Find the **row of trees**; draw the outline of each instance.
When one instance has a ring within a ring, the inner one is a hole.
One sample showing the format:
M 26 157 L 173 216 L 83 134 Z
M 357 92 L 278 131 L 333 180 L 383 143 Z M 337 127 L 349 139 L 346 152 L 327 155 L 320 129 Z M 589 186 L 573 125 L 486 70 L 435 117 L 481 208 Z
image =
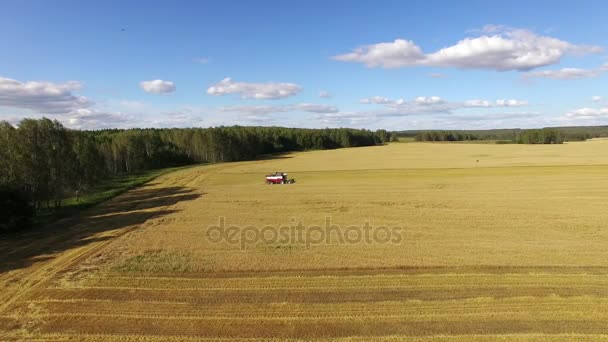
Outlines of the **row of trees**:
M 531 129 L 522 131 L 516 138 L 515 142 L 519 144 L 562 144 L 564 141 L 564 137 L 562 133 L 557 129 L 547 128 L 541 129 Z
M 561 144 L 568 136 L 559 129 L 553 128 L 545 128 L 541 129 L 515 130 L 495 131 L 496 134 L 486 135 L 481 135 L 474 131 L 424 131 L 418 132 L 415 136 L 415 141 L 463 141 L 486 140 L 496 140 L 495 137 L 500 137 L 502 142 L 524 144 Z
M 570 127 L 558 127 L 544 128 L 554 130 L 560 133 L 564 141 L 581 141 L 593 138 L 608 137 L 608 126 L 574 126 Z M 519 136 L 526 130 L 522 129 L 491 129 L 489 130 L 459 130 L 454 132 L 462 135 L 471 134 L 479 140 L 509 141 L 517 142 Z M 424 136 L 428 131 L 413 130 L 411 131 L 398 131 L 390 133 L 392 138 L 405 137 L 413 137 L 420 136 L 427 141 L 433 141 L 434 134 Z M 449 132 L 447 131 L 438 131 L 441 132 Z
M 466 141 L 479 140 L 479 137 L 476 135 L 471 133 L 455 131 L 425 131 L 418 133 L 415 137 L 415 141 Z
M 261 155 L 292 151 L 363 146 L 382 144 L 391 138 L 385 130 L 374 131 L 349 129 L 302 129 L 275 127 L 229 127 L 174 129 L 143 129 L 86 131 L 68 130 L 59 122 L 46 119 L 24 119 L 16 128 L 7 122 L 0 122 L 0 204 L 4 205 L 0 210 L 0 231 L 22 223 L 12 213 L 21 212 L 13 208 L 19 203 L 26 203 L 34 210 L 60 207 L 63 199 L 87 192 L 101 180 L 121 174 L 138 172 L 152 169 L 198 163 L 250 160 Z M 31 211 L 25 208 L 20 215 L 31 216 Z

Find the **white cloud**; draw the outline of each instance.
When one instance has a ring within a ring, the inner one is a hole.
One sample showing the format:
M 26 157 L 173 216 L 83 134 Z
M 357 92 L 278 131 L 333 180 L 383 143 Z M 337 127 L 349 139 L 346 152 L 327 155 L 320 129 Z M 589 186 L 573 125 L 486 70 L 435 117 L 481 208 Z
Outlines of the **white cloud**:
M 395 100 L 385 97 L 375 96 L 360 100 L 360 103 L 367 104 L 380 104 L 390 109 L 391 111 L 383 112 L 379 115 L 388 116 L 413 115 L 417 114 L 436 113 L 451 113 L 451 111 L 463 108 L 470 108 L 517 107 L 527 106 L 529 102 L 515 99 L 500 99 L 493 101 L 483 100 L 477 99 L 467 100 L 463 102 L 447 101 L 438 96 L 432 96 L 428 97 L 422 96 L 416 97 L 411 101 L 406 101 L 402 99 Z
M 494 102 L 489 101 L 485 100 L 474 99 L 472 100 L 468 100 L 464 102 L 464 107 L 516 107 L 527 106 L 529 102 L 513 99 L 499 99 Z
M 361 99 L 359 102 L 363 104 L 390 104 L 395 102 L 396 101 L 404 101 L 402 100 L 392 100 L 386 97 L 374 96 L 373 97 Z
M 132 118 L 119 112 L 109 112 L 92 109 L 78 109 L 60 116 L 59 120 L 65 123 L 68 127 L 78 129 L 92 129 L 115 128 L 122 127 L 120 128 L 125 128 L 127 124 L 132 123 Z
M 565 117 L 572 118 L 590 118 L 603 116 L 607 116 L 608 114 L 608 108 L 591 108 L 585 107 L 587 108 L 581 108 L 567 113 Z
M 467 107 L 491 107 L 492 105 L 492 103 L 491 102 L 486 100 L 472 99 L 473 100 L 468 100 L 464 102 L 464 106 Z
M 496 100 L 496 106 L 501 107 L 516 107 L 527 106 L 528 102 L 527 101 L 523 101 L 512 99 L 500 99 Z
M 276 122 L 276 119 L 272 117 L 268 116 L 260 115 L 243 115 L 245 116 L 240 116 L 239 119 L 244 120 L 250 122 L 254 124 L 261 124 L 259 125 L 267 124 L 270 122 Z
M 603 100 L 603 97 L 601 96 L 592 96 L 591 100 L 594 102 L 599 102 Z
M 123 100 L 118 103 L 121 107 L 122 107 L 128 110 L 135 111 L 139 111 L 144 109 L 148 107 L 145 103 L 139 101 L 131 100 Z
M 321 91 L 320 90 L 319 97 L 324 98 L 330 98 L 332 97 L 331 93 L 330 93 L 327 91 Z
M 421 49 L 410 40 L 397 39 L 394 41 L 375 44 L 356 48 L 353 52 L 335 56 L 332 58 L 339 61 L 364 63 L 369 67 L 376 67 L 393 68 L 417 65 L 426 58 Z
M 596 77 L 607 71 L 604 67 L 593 69 L 566 68 L 555 70 L 547 70 L 531 72 L 526 73 L 522 76 L 527 79 L 534 78 L 542 78 L 560 80 L 565 80 L 580 79 L 587 78 Z
M 73 81 L 62 83 L 54 83 L 46 81 L 36 81 L 22 82 L 12 79 L 0 77 L 0 106 L 28 109 L 39 112 L 43 114 L 53 114 L 62 113 L 81 108 L 86 108 L 92 104 L 90 100 L 85 97 L 73 94 L 73 92 L 82 89 L 81 83 Z
M 299 103 L 292 107 L 294 109 L 303 111 L 307 112 L 318 113 L 336 113 L 338 112 L 338 108 L 334 106 L 318 104 L 304 103 Z
M 425 105 L 431 105 L 438 104 L 446 102 L 438 96 L 424 97 L 420 96 L 422 97 L 417 97 L 413 100 L 416 104 Z
M 316 113 L 336 113 L 339 111 L 337 107 L 328 105 L 307 103 L 297 103 L 299 104 L 287 105 L 280 105 L 276 106 L 270 105 L 254 105 L 232 106 L 227 106 L 218 108 L 219 111 L 224 112 L 235 112 L 243 115 L 256 116 L 261 116 L 270 114 L 297 111 Z
M 246 99 L 270 99 L 275 100 L 293 96 L 302 91 L 302 87 L 296 84 L 290 83 L 276 83 L 272 82 L 264 83 L 257 83 L 235 82 L 230 78 L 226 78 L 216 84 L 208 88 L 207 92 L 209 95 L 220 96 L 228 94 L 240 94 L 241 98 Z
M 149 93 L 160 94 L 164 94 L 174 92 L 176 88 L 173 82 L 156 79 L 158 80 L 144 81 L 140 82 L 140 86 L 145 92 Z
M 494 25 L 483 29 L 484 34 L 475 38 L 466 38 L 453 45 L 428 54 L 423 53 L 421 48 L 409 40 L 397 39 L 392 42 L 386 42 L 359 47 L 349 53 L 335 56 L 332 58 L 339 61 L 363 63 L 370 67 L 378 67 L 391 68 L 417 66 L 428 66 L 451 67 L 469 69 L 485 69 L 501 71 L 515 70 L 526 71 L 539 67 L 558 63 L 562 57 L 569 54 L 574 55 L 580 55 L 600 52 L 601 48 L 596 46 L 576 45 L 559 39 L 546 36 L 540 36 L 528 30 L 505 28 L 507 27 Z
M 254 116 L 265 115 L 275 113 L 286 112 L 287 108 L 284 106 L 277 106 L 265 105 L 253 106 L 246 105 L 242 106 L 227 106 L 218 108 L 219 111 L 224 112 L 233 112 L 242 114 L 247 115 L 256 115 Z
M 348 112 L 343 112 L 341 113 L 328 113 L 316 115 L 314 119 L 318 121 L 322 124 L 328 126 L 354 126 L 367 125 L 374 122 L 378 121 L 380 119 L 375 115 L 366 113 Z
M 517 119 L 537 117 L 542 114 L 538 112 L 507 112 L 503 113 L 493 113 L 481 115 L 454 115 L 449 117 L 454 120 L 469 121 L 476 121 L 499 120 L 512 120 Z
M 154 118 L 146 122 L 146 126 L 153 127 L 175 128 L 192 127 L 200 127 L 203 123 L 203 119 L 178 111 L 175 112 L 163 113 L 160 117 Z
M 16 127 L 24 117 L 17 116 L 13 115 L 1 115 L 0 113 L 0 121 L 5 121 L 12 125 L 12 126 Z

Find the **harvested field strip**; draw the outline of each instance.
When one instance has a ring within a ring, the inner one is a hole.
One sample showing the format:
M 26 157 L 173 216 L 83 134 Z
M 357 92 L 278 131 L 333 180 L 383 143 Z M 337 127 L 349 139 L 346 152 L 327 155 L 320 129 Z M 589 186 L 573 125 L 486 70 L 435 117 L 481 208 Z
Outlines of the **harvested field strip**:
M 432 290 L 414 288 L 410 289 L 379 289 L 372 291 L 365 289 L 344 290 L 340 289 L 324 290 L 276 291 L 272 290 L 260 291 L 217 291 L 185 290 L 179 291 L 170 290 L 104 289 L 48 289 L 32 291 L 28 299 L 32 300 L 53 299 L 61 300 L 70 299 L 84 299 L 149 301 L 191 302 L 212 305 L 231 303 L 266 303 L 270 302 L 311 303 L 368 302 L 414 300 L 442 300 L 476 298 L 480 297 L 497 298 L 528 297 L 545 297 L 551 295 L 566 297 L 590 296 L 595 297 L 608 297 L 608 290 L 607 286 L 595 287 L 579 287 L 575 285 L 552 287 L 537 286 L 531 287 L 524 286 L 520 287 L 507 286 L 499 287 L 486 287 L 454 288 L 447 292 L 444 288 Z
M 188 302 L 151 302 L 80 300 L 56 301 L 34 301 L 32 306 L 50 314 L 58 314 L 65 313 L 85 315 L 92 312 L 98 315 L 117 314 L 123 316 L 209 317 L 246 318 L 256 317 L 277 318 L 298 317 L 387 316 L 399 317 L 406 316 L 443 316 L 458 315 L 457 317 L 472 315 L 503 315 L 515 313 L 539 313 L 573 317 L 590 316 L 596 318 L 608 315 L 606 310 L 599 308 L 599 305 L 608 305 L 608 299 L 603 299 L 586 297 L 564 298 L 555 297 L 535 298 L 526 297 L 501 300 L 496 300 L 484 298 L 460 300 L 424 302 L 420 301 L 382 302 L 367 303 L 351 302 L 324 304 L 273 303 L 250 305 L 229 304 L 214 306 L 206 306 Z
M 336 337 L 359 335 L 370 336 L 399 334 L 413 336 L 439 334 L 497 334 L 520 333 L 545 333 L 556 334 L 577 331 L 583 333 L 597 334 L 606 332 L 605 320 L 575 319 L 562 319 L 558 317 L 543 319 L 533 319 L 529 317 L 520 319 L 482 318 L 474 321 L 468 320 L 421 320 L 397 318 L 393 319 L 371 320 L 367 318 L 351 318 L 337 319 L 330 321 L 319 319 L 204 319 L 197 318 L 187 319 L 180 317 L 175 319 L 159 318 L 139 318 L 115 316 L 69 315 L 43 317 L 45 321 L 39 326 L 40 332 L 101 333 L 175 335 L 186 335 L 208 337 L 241 338 L 309 338 Z
M 186 290 L 195 289 L 221 291 L 226 290 L 283 289 L 289 290 L 298 289 L 323 289 L 337 287 L 342 289 L 353 288 L 407 288 L 413 286 L 421 288 L 445 288 L 475 286 L 562 286 L 566 285 L 587 286 L 608 286 L 608 275 L 554 274 L 502 274 L 498 275 L 486 274 L 454 274 L 422 275 L 386 276 L 341 276 L 299 277 L 236 278 L 224 279 L 161 278 L 144 278 L 122 277 L 95 278 L 86 282 L 84 286 L 92 288 L 108 288 L 165 289 Z
M 325 291 L 331 291 L 336 288 L 343 291 L 354 290 L 401 290 L 424 289 L 430 291 L 450 291 L 454 289 L 464 289 L 487 288 L 491 287 L 496 289 L 520 287 L 533 288 L 537 287 L 549 289 L 553 286 L 569 286 L 575 288 L 605 288 L 608 295 L 608 288 L 606 288 L 606 284 L 604 282 L 597 284 L 574 284 L 570 283 L 558 284 L 526 283 L 519 283 L 509 284 L 505 283 L 485 285 L 465 284 L 439 284 L 427 285 L 423 287 L 413 284 L 382 286 L 356 286 L 352 285 L 340 286 L 302 286 L 280 287 L 249 287 L 231 288 L 211 287 L 207 288 L 191 287 L 182 287 L 178 284 L 166 287 L 111 286 L 87 286 L 86 289 L 109 290 L 122 290 L 126 291 L 134 289 L 140 291 L 171 290 L 172 291 L 193 291 L 218 293 L 227 292 L 258 292 L 263 293 L 278 290 L 295 292 L 316 290 Z M 80 289 L 84 287 L 74 287 L 65 286 L 61 287 L 49 287 L 49 289 Z
M 427 341 L 470 341 L 474 342 L 481 341 L 539 341 L 570 342 L 574 340 L 595 341 L 608 341 L 608 335 L 588 334 L 554 334 L 550 335 L 542 334 L 514 334 L 492 335 L 448 335 L 444 334 L 439 336 L 415 336 L 411 337 L 405 336 L 355 336 L 335 338 L 320 338 L 316 341 L 327 342 L 391 342 L 414 341 L 420 342 Z M 84 340 L 92 342 L 111 342 L 115 341 L 124 342 L 139 342 L 158 341 L 160 337 L 153 335 L 143 335 L 123 334 L 119 335 L 107 334 L 42 334 L 35 339 L 42 342 L 47 341 L 59 342 L 64 341 L 79 341 Z M 229 339 L 221 338 L 205 338 L 190 336 L 178 335 L 180 336 L 163 336 L 161 340 L 170 342 L 193 341 L 218 342 L 234 341 L 245 342 L 267 342 L 268 338 L 233 338 Z M 301 339 L 288 339 L 282 340 L 286 342 L 301 342 Z
M 450 313 L 432 313 L 380 315 L 364 314 L 344 314 L 304 316 L 300 315 L 288 316 L 278 316 L 274 317 L 249 315 L 242 317 L 237 317 L 217 315 L 213 316 L 199 315 L 191 315 L 146 314 L 80 313 L 40 314 L 31 317 L 44 321 L 60 317 L 91 317 L 91 319 L 100 318 L 118 317 L 128 319 L 154 320 L 159 319 L 178 321 L 194 320 L 203 322 L 212 321 L 227 323 L 236 323 L 253 320 L 274 321 L 293 321 L 300 322 L 333 320 L 360 320 L 359 324 L 365 324 L 374 321 L 374 319 L 381 318 L 383 322 L 407 320 L 414 322 L 424 322 L 440 320 L 448 322 L 469 319 L 513 320 L 553 321 L 557 319 L 567 321 L 606 320 L 608 313 L 600 314 L 596 312 L 578 311 L 567 311 L 556 313 L 552 311 L 515 311 L 470 313 Z
M 249 271 L 199 272 L 192 272 L 180 274 L 178 279 L 219 278 L 240 278 L 295 277 L 299 278 L 306 277 L 333 276 L 353 276 L 380 275 L 384 276 L 393 275 L 428 274 L 561 274 L 608 275 L 608 267 L 604 266 L 552 266 L 548 265 L 538 266 L 523 266 L 482 265 L 478 266 L 414 266 L 359 268 L 336 268 L 314 269 L 292 269 Z M 140 273 L 129 274 L 128 278 L 161 279 L 175 279 L 176 273 L 168 273 L 156 272 L 152 274 Z

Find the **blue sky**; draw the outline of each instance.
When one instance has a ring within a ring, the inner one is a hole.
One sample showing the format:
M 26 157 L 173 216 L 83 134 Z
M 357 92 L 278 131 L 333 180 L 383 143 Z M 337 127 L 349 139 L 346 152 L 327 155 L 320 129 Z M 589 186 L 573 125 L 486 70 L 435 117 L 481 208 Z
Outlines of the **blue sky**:
M 47 117 L 59 120 L 69 127 L 91 129 L 114 127 L 203 127 L 219 125 L 271 125 L 305 127 L 353 127 L 397 129 L 463 129 L 608 124 L 608 94 L 606 83 L 608 72 L 607 2 L 523 1 L 393 1 L 389 2 L 319 1 L 294 2 L 278 1 L 163 2 L 89 1 L 5 1 L 0 12 L 0 119 L 16 123 L 23 117 Z

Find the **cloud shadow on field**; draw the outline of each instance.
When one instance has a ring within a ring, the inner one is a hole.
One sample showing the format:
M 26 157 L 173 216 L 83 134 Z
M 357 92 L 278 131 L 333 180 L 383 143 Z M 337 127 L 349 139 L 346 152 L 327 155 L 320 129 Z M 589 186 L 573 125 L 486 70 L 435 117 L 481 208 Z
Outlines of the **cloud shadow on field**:
M 120 230 L 126 231 L 143 223 L 148 220 L 161 217 L 175 213 L 180 211 L 169 207 L 181 202 L 194 200 L 205 194 L 196 192 L 184 187 L 151 188 L 158 183 L 148 183 L 146 186 L 130 191 L 102 204 L 84 211 L 72 217 L 66 218 L 42 227 L 10 235 L 0 235 L 0 275 L 8 271 L 26 268 L 36 263 L 54 258 L 56 254 L 93 243 L 115 238 L 115 236 L 102 236 L 102 233 Z

